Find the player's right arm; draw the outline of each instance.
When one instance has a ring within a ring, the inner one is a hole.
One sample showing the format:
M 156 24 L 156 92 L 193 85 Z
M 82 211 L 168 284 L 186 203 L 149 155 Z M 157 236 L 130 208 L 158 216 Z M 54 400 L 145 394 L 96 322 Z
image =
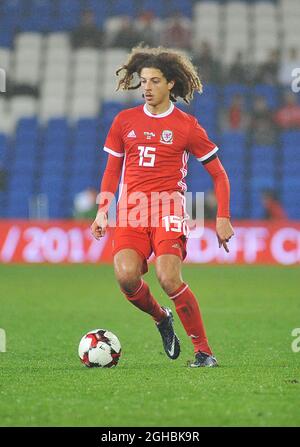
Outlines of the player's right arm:
M 95 220 L 91 226 L 91 230 L 94 237 L 98 240 L 105 235 L 107 224 L 108 224 L 107 215 L 111 202 L 117 190 L 119 182 L 123 164 L 124 158 L 117 157 L 113 155 L 109 154 L 106 167 L 104 173 L 101 184 L 101 188 L 100 193 L 98 197 L 98 204 L 99 202 L 98 211 Z
M 122 136 L 120 117 L 119 115 L 115 118 L 107 136 L 104 147 L 104 150 L 109 154 L 106 166 L 102 180 L 100 193 L 98 196 L 98 203 L 99 205 L 96 217 L 91 227 L 91 231 L 94 237 L 98 240 L 105 235 L 108 222 L 107 215 L 109 207 L 118 187 L 124 160 L 124 146 Z

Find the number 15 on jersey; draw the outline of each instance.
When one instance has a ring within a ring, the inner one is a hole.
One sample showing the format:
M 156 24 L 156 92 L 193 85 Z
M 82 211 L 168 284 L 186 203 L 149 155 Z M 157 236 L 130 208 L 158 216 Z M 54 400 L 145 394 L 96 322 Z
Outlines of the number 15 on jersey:
M 139 166 L 152 167 L 154 167 L 155 159 L 155 155 L 156 148 L 147 146 L 138 146 L 138 149 L 140 153 L 139 160 Z

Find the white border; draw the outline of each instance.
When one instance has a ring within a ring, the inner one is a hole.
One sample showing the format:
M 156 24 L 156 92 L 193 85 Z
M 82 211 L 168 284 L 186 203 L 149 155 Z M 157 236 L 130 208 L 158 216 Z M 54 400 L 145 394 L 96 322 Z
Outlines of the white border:
M 173 112 L 174 108 L 174 104 L 170 101 L 170 106 L 168 110 L 167 111 L 160 114 L 153 114 L 147 109 L 146 102 L 144 105 L 143 109 L 145 114 L 151 117 L 156 118 L 161 118 L 165 117 L 169 115 Z
M 104 147 L 103 150 L 115 156 L 120 157 L 124 157 L 124 153 L 122 154 L 114 151 L 106 147 Z

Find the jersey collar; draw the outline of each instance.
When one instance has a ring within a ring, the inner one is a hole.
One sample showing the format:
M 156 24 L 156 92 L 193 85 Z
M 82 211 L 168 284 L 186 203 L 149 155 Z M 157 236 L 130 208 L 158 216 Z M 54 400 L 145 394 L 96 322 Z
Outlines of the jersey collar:
M 144 104 L 143 109 L 145 114 L 151 117 L 156 118 L 162 118 L 167 116 L 171 114 L 174 109 L 174 105 L 173 102 L 170 101 L 170 106 L 168 110 L 160 114 L 153 114 L 147 109 L 146 104 Z

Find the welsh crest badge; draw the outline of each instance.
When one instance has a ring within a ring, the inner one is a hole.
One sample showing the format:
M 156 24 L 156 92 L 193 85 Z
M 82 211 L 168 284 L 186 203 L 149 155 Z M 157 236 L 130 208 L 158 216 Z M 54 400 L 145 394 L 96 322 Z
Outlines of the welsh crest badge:
M 173 142 L 173 132 L 170 130 L 163 130 L 160 138 L 160 142 L 167 144 L 172 144 Z

